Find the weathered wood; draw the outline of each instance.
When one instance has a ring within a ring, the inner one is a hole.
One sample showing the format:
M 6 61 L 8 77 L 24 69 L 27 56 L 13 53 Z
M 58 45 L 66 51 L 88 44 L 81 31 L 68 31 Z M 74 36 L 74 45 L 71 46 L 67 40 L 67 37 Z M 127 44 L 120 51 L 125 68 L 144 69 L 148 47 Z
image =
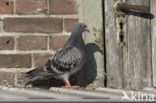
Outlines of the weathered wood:
M 106 57 L 107 79 L 107 87 L 116 88 L 139 89 L 141 89 L 145 87 L 151 87 L 152 85 L 152 61 L 151 52 L 152 54 L 151 47 L 151 28 L 150 19 L 146 17 L 148 16 L 146 14 L 138 13 L 134 11 L 135 12 L 129 12 L 127 19 L 126 25 L 127 25 L 125 30 L 126 32 L 124 35 L 124 39 L 125 43 L 123 47 L 118 46 L 117 43 L 117 34 L 118 30 L 116 21 L 117 17 L 116 13 L 113 9 L 116 0 L 105 0 L 105 33 Z M 84 37 L 86 44 L 90 43 L 95 42 L 97 43 L 101 50 L 103 50 L 103 31 L 102 8 L 102 0 L 97 0 L 95 3 L 95 0 L 82 0 L 82 5 L 80 17 L 80 21 L 86 23 L 90 29 L 92 35 L 85 35 Z M 85 76 L 94 76 L 88 75 L 93 73 L 98 78 L 104 78 L 104 60 L 103 55 L 99 52 L 95 54 L 95 58 L 89 57 L 90 65 L 88 61 L 88 63 L 85 67 L 87 72 L 86 72 Z M 150 6 L 150 3 L 150 0 L 127 0 L 128 5 L 129 4 L 140 5 Z M 152 29 L 153 33 L 152 34 L 153 41 L 152 42 L 153 50 L 154 52 L 156 47 L 155 42 L 155 21 L 151 24 L 154 25 Z M 90 45 L 87 52 L 93 54 L 93 51 L 95 51 L 95 47 Z M 156 74 L 156 70 L 153 69 L 153 80 L 156 86 L 156 78 L 154 75 Z M 154 55 L 153 62 L 154 60 L 153 67 L 155 67 L 156 58 L 153 51 L 153 57 Z M 154 13 L 155 9 L 154 4 L 152 3 L 151 6 L 153 5 L 151 9 Z M 96 67 L 98 71 L 93 71 Z M 82 79 L 84 79 L 82 75 L 82 77 L 79 75 Z M 156 2 L 155 1 L 151 1 L 152 2 Z
M 103 36 L 103 14 L 102 10 L 103 10 L 102 4 L 102 0 L 81 0 L 80 5 L 81 5 L 80 10 L 80 14 L 79 12 L 80 18 L 80 22 L 82 22 L 86 23 L 89 29 L 90 29 L 90 33 L 88 34 L 84 34 L 84 38 L 87 50 L 88 58 L 86 65 L 84 67 L 83 75 L 79 76 L 81 80 L 81 84 L 83 82 L 87 83 L 86 82 L 92 81 L 92 83 L 94 79 L 104 79 L 104 53 L 103 55 L 100 51 L 100 50 L 104 51 Z M 102 83 L 99 83 L 102 85 L 96 85 L 98 86 L 102 86 L 104 85 L 104 80 L 103 81 Z M 95 45 L 91 43 L 96 43 L 96 45 Z M 88 80 L 86 79 L 87 77 L 88 79 Z
M 151 25 L 152 25 L 151 29 L 151 33 L 152 37 L 151 35 L 152 41 L 152 63 L 153 71 L 152 69 L 153 73 L 153 86 L 156 87 L 156 0 L 151 0 L 150 3 L 151 12 L 154 16 L 154 17 L 151 21 Z
M 151 85 L 151 74 L 152 76 L 151 67 L 151 44 L 150 23 L 150 19 L 142 17 L 139 16 L 143 14 L 139 14 L 138 12 L 136 17 L 133 12 L 128 18 L 127 25 L 128 44 L 128 48 L 127 69 L 125 65 L 124 72 L 124 86 L 125 88 L 134 89 L 141 89 L 145 87 L 150 87 Z M 150 4 L 149 0 L 127 0 L 127 3 L 130 4 L 150 6 Z
M 151 52 L 151 40 L 150 27 L 151 27 L 150 23 L 150 19 L 149 18 L 148 19 L 146 14 L 133 12 L 128 12 L 131 14 L 128 14 L 127 21 L 124 25 L 127 24 L 126 29 L 123 30 L 127 32 L 125 33 L 124 34 L 124 39 L 125 43 L 123 47 L 118 47 L 117 44 L 117 33 L 118 29 L 116 25 L 116 20 L 117 18 L 113 9 L 113 5 L 114 5 L 116 0 L 105 0 L 105 15 L 106 43 L 106 64 L 108 77 L 107 78 L 107 87 L 119 88 L 136 89 L 141 89 L 145 87 L 151 87 L 152 85 L 152 81 Z M 138 5 L 144 5 L 149 7 L 151 5 L 150 4 L 149 0 L 127 0 L 127 4 Z
M 105 0 L 105 31 L 106 47 L 106 61 L 107 75 L 108 73 L 107 78 L 107 87 L 116 88 L 122 88 L 123 86 L 123 51 L 121 47 L 118 47 L 117 42 L 117 31 L 118 31 L 116 27 L 117 23 L 116 25 L 116 18 L 115 11 L 113 9 L 114 3 L 115 5 L 115 0 Z

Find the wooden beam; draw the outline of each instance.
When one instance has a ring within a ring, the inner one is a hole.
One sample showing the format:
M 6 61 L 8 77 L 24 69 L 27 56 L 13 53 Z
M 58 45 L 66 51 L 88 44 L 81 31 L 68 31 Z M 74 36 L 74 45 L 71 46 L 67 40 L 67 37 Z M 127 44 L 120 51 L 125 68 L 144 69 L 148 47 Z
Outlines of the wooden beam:
M 151 21 L 151 25 L 152 25 L 151 29 L 151 33 L 152 37 L 151 35 L 152 41 L 152 65 L 153 79 L 152 78 L 153 82 L 153 86 L 156 87 L 156 0 L 150 0 L 150 7 L 152 15 L 154 15 L 154 17 Z
M 128 47 L 128 56 L 126 62 L 127 60 L 127 67 L 124 68 L 124 87 L 130 89 L 142 89 L 145 87 L 151 87 L 151 83 L 152 78 L 151 77 L 152 74 L 151 69 L 152 71 L 151 62 L 151 28 L 150 19 L 145 17 L 145 14 L 138 13 L 132 12 L 128 17 L 127 25 Z M 150 5 L 150 0 L 127 0 L 127 3 L 131 5 L 144 5 L 149 7 Z
M 117 36 L 117 31 L 118 33 L 116 21 L 117 17 L 116 18 L 115 12 L 113 8 L 115 3 L 115 0 L 105 0 L 105 27 L 106 43 L 106 59 L 107 75 L 108 73 L 107 80 L 107 87 L 114 88 L 123 88 L 123 51 L 122 47 L 118 47 L 117 41 L 118 43 Z

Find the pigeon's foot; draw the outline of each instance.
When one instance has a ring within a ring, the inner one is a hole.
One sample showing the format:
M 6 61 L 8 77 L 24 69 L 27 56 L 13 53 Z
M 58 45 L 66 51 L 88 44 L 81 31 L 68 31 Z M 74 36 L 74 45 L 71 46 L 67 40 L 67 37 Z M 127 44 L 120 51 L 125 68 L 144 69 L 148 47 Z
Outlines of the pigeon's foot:
M 65 87 L 69 88 L 72 87 L 81 87 L 78 85 L 71 85 L 70 83 L 66 82 L 65 83 Z
M 68 88 L 73 87 L 81 87 L 78 85 L 72 85 L 69 83 L 68 83 L 64 86 Z

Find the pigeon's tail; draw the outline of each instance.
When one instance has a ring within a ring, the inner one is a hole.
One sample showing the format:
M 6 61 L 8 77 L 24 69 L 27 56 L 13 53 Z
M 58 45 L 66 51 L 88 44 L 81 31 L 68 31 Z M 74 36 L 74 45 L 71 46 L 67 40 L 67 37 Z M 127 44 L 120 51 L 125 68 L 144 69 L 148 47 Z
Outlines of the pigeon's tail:
M 39 67 L 38 67 L 30 71 L 26 72 L 26 77 L 30 78 L 29 79 L 27 83 L 26 82 L 25 87 L 30 84 L 34 85 L 35 84 L 39 81 L 41 80 L 45 80 L 53 76 L 53 73 L 49 73 L 47 72 L 43 69 L 44 67 L 45 66 L 41 66 Z
M 43 69 L 44 66 L 39 66 L 41 67 L 38 67 L 30 71 L 26 72 L 26 77 L 30 78 L 29 79 L 27 83 L 26 82 L 25 87 L 30 84 L 35 85 L 33 84 L 37 83 L 37 81 L 38 81 L 46 78 L 44 77 L 49 74 L 47 73 L 45 73 Z
M 35 77 L 26 82 L 25 87 L 30 84 L 35 85 L 33 84 L 37 83 L 37 81 L 41 78 L 38 76 L 36 77 Z
M 30 71 L 26 72 L 26 77 L 32 78 L 36 76 L 38 76 L 39 73 L 43 72 L 43 66 L 39 66 L 41 67 L 38 67 Z
M 41 79 L 41 76 L 39 74 L 43 72 L 43 66 L 39 66 L 41 67 L 38 67 L 30 71 L 26 72 L 26 77 L 30 78 L 29 79 L 27 83 L 24 85 L 26 86 L 30 84 L 34 84 L 40 77 Z

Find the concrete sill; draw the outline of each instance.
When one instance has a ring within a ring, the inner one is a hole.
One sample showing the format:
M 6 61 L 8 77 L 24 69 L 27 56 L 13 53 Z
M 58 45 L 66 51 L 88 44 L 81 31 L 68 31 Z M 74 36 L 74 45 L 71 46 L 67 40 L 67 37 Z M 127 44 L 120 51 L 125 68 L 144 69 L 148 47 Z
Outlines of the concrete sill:
M 34 101 L 38 102 L 37 101 L 41 102 L 41 101 L 62 102 L 72 102 L 79 101 L 84 102 L 89 101 L 94 102 L 94 101 L 98 102 L 109 101 L 121 101 L 121 99 L 123 96 L 123 91 L 127 93 L 128 97 L 131 94 L 132 90 L 125 90 L 106 88 L 98 88 L 94 90 L 88 90 L 82 89 L 76 88 L 78 89 L 68 88 L 59 88 L 53 87 L 48 90 L 47 89 L 31 88 L 16 88 L 0 87 L 0 101 Z M 136 93 L 138 92 L 147 94 L 147 95 L 152 93 L 156 98 L 156 94 L 155 89 L 150 89 L 146 88 L 145 90 L 141 91 L 134 91 L 132 92 Z

